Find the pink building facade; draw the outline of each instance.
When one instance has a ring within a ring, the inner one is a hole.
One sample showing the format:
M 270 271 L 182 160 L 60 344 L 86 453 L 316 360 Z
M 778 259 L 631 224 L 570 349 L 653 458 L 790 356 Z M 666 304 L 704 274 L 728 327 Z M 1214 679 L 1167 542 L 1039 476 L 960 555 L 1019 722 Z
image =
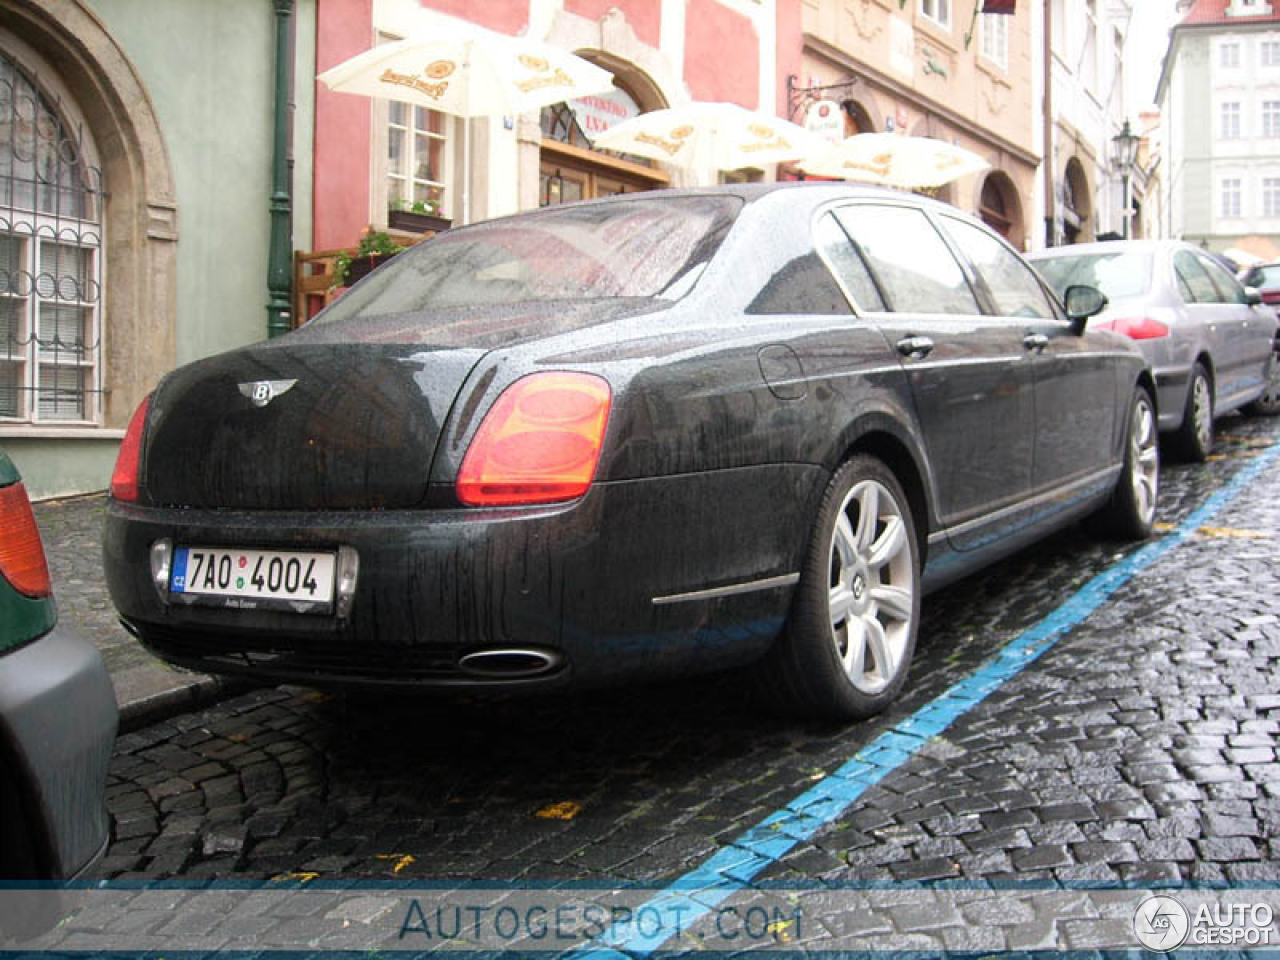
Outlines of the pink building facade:
M 593 151 L 589 134 L 630 115 L 693 101 L 727 101 L 783 117 L 787 111 L 786 77 L 800 71 L 801 0 L 350 0 L 321 0 L 317 8 L 316 42 L 318 74 L 376 44 L 428 31 L 444 17 L 466 20 L 505 34 L 530 36 L 585 57 L 615 74 L 615 94 L 557 105 L 532 115 L 461 120 L 426 110 L 331 91 L 317 83 L 315 105 L 313 250 L 351 247 L 367 227 L 412 236 L 444 224 L 485 219 L 553 203 L 637 190 L 708 182 L 715 173 L 674 169 Z M 772 178 L 776 171 L 746 171 L 733 175 L 749 179 Z M 469 158 L 470 177 L 464 190 L 463 157 Z

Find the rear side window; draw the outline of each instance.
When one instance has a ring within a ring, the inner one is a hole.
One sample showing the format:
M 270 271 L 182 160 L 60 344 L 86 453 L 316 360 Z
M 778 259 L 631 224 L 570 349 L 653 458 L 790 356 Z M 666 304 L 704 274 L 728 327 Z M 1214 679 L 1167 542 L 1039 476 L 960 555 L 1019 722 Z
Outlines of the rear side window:
M 1049 319 L 1056 316 L 1043 288 L 1031 268 L 993 236 L 975 225 L 946 216 L 942 221 L 958 247 L 970 258 L 992 296 L 999 314 L 1006 316 Z
M 837 315 L 850 313 L 849 304 L 828 270 L 816 253 L 811 252 L 790 261 L 770 279 L 747 308 L 747 313 L 767 315 L 791 314 Z
M 1216 262 L 1206 257 L 1197 257 L 1198 260 L 1208 274 L 1219 294 L 1219 302 L 1225 303 L 1246 304 L 1248 301 L 1243 289 L 1233 276 L 1222 266 Z
M 837 210 L 837 218 L 864 257 L 884 295 L 889 311 L 911 313 L 975 315 L 981 312 L 961 268 L 946 243 L 922 211 L 906 207 L 854 204 Z
M 885 310 L 885 305 L 866 264 L 832 214 L 828 213 L 822 216 L 815 225 L 814 240 L 815 246 L 826 259 L 860 310 L 877 312 Z
M 1205 303 L 1219 303 L 1219 294 L 1208 275 L 1196 257 L 1190 251 L 1182 250 L 1175 254 L 1174 267 L 1179 280 L 1179 287 L 1184 297 L 1189 293 L 1192 299 L 1188 302 Z

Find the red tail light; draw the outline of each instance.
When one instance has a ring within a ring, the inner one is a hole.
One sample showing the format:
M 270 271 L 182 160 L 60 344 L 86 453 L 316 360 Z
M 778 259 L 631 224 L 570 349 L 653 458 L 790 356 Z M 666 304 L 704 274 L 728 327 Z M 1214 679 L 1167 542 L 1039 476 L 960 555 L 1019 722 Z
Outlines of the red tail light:
M 1166 325 L 1152 318 L 1144 317 L 1127 317 L 1112 319 L 1096 324 L 1096 328 L 1112 330 L 1135 340 L 1153 339 L 1168 336 L 1170 331 Z
M 110 491 L 112 497 L 123 502 L 136 502 L 138 498 L 138 480 L 143 431 L 150 398 L 148 397 L 141 402 L 130 420 L 126 434 L 119 450 L 111 482 Z
M 612 399 L 610 386 L 602 378 L 589 374 L 569 372 L 547 372 L 528 375 L 506 389 L 484 419 L 465 455 L 456 485 L 459 501 L 472 506 L 486 506 L 549 503 L 574 499 L 586 493 L 596 472 Z
M 0 489 L 0 530 L 4 531 L 0 538 L 0 573 L 19 593 L 32 598 L 48 597 L 51 593 L 50 576 L 39 533 L 24 484 L 19 482 Z

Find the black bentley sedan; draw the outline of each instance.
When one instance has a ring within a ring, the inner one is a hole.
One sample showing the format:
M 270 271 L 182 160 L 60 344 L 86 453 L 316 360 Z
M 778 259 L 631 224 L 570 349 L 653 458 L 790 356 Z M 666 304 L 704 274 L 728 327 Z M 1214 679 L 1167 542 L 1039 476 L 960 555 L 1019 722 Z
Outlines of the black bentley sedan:
M 159 657 L 202 670 L 308 684 L 508 689 L 615 683 L 753 663 L 762 690 L 790 711 L 853 718 L 880 711 L 902 687 L 915 644 L 922 595 L 1081 517 L 1114 536 L 1143 537 L 1151 530 L 1158 484 L 1154 392 L 1140 355 L 1125 337 L 1084 327 L 1106 300 L 1089 287 L 1066 292 L 1068 316 L 1019 254 L 982 224 L 944 204 L 875 189 L 816 182 L 635 194 L 545 209 L 450 231 L 396 257 L 295 333 L 185 366 L 165 378 L 132 419 L 113 480 L 104 547 L 110 593 L 125 623 Z

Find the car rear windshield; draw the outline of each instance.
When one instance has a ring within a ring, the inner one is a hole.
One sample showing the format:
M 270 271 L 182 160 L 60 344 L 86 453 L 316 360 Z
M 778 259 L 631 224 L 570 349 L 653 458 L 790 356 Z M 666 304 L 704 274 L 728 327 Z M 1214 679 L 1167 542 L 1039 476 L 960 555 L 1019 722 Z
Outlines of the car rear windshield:
M 1247 281 L 1250 285 L 1271 287 L 1280 286 L 1280 265 L 1267 265 L 1253 268 L 1247 277 Z
M 722 241 L 743 203 L 734 196 L 689 196 L 558 207 L 440 234 L 400 255 L 314 318 L 315 325 L 354 319 L 362 320 L 456 308 L 476 308 L 525 303 L 630 298 L 676 299 L 688 292 Z
M 1126 251 L 1121 252 L 1080 255 L 1065 255 L 1033 260 L 1034 264 L 1057 294 L 1061 297 L 1067 288 L 1074 285 L 1087 285 L 1097 288 L 1112 301 L 1146 295 L 1150 291 L 1152 270 L 1152 254 L 1147 251 Z

